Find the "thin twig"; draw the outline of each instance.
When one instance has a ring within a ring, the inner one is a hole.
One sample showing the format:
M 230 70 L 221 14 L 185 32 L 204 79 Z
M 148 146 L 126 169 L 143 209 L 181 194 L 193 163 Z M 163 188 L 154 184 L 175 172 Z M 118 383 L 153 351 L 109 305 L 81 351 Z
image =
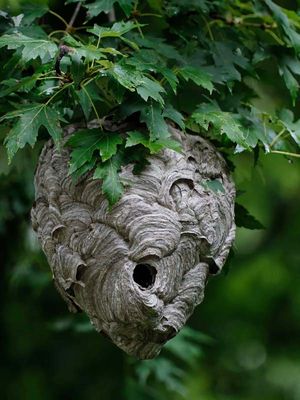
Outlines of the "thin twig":
M 72 16 L 66 29 L 67 32 L 70 32 L 72 30 L 73 26 L 74 23 L 77 17 L 81 7 L 81 2 L 78 2 Z
M 109 22 L 114 22 L 116 21 L 116 17 L 114 7 L 109 11 L 108 16 L 108 18 Z
M 81 86 L 81 87 L 85 93 L 88 98 L 93 109 L 97 118 L 99 125 L 100 129 L 103 130 L 103 129 L 102 125 L 101 120 L 98 113 L 95 105 L 90 95 L 87 90 L 84 86 Z

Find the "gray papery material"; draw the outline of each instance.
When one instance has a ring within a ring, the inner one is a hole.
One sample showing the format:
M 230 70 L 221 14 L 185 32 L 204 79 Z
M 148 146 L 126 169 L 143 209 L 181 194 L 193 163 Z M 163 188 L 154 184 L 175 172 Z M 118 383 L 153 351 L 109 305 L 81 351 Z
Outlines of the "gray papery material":
M 109 212 L 107 200 L 102 195 L 99 181 L 90 179 L 92 174 L 87 174 L 75 185 L 68 173 L 69 149 L 57 150 L 51 140 L 46 144 L 41 154 L 35 178 L 36 200 L 32 210 L 32 222 L 52 270 L 55 283 L 60 293 L 72 311 L 82 310 L 86 312 L 97 331 L 102 332 L 124 351 L 141 359 L 152 358 L 159 353 L 164 343 L 177 334 L 204 296 L 204 290 L 208 275 L 217 273 L 223 266 L 233 241 L 235 233 L 234 214 L 235 188 L 222 157 L 208 141 L 198 136 L 184 134 L 170 126 L 173 138 L 182 143 L 182 154 L 168 149 L 149 157 L 149 164 L 139 176 L 132 173 L 132 164 L 122 168 L 121 176 L 126 185 L 125 193 L 119 202 Z M 206 183 L 217 179 L 225 190 L 212 191 Z

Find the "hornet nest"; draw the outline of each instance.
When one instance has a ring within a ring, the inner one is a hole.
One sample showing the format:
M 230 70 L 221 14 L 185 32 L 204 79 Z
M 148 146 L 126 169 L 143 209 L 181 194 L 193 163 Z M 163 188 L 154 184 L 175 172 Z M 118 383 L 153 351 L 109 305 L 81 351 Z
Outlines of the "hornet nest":
M 52 141 L 47 142 L 41 153 L 35 178 L 36 200 L 32 210 L 32 223 L 50 265 L 56 287 L 73 312 L 80 310 L 85 312 L 97 331 L 102 332 L 127 353 L 142 359 L 154 358 L 167 341 L 178 333 L 199 303 L 203 300 L 206 281 L 209 275 L 217 273 L 223 266 L 235 236 L 234 209 L 235 189 L 223 158 L 208 141 L 198 136 L 186 134 L 170 126 L 172 137 L 182 143 L 182 153 L 167 149 L 149 157 L 149 163 L 139 175 L 134 175 L 130 164 L 124 167 L 120 173 L 127 185 L 122 198 L 109 210 L 108 203 L 102 194 L 100 181 L 90 179 L 92 173 L 85 175 L 76 185 L 68 174 L 70 149 L 57 150 Z M 218 182 L 219 190 L 211 190 L 211 181 Z M 68 127 L 66 138 L 77 128 Z

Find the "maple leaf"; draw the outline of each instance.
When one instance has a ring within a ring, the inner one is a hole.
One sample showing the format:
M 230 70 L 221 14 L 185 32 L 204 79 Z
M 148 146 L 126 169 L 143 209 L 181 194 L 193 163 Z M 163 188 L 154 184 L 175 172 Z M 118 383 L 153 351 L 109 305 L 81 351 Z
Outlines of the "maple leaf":
M 211 124 L 216 134 L 221 135 L 225 134 L 231 141 L 238 144 L 244 148 L 248 148 L 249 146 L 239 123 L 235 120 L 233 115 L 229 112 L 224 112 L 219 109 L 213 104 L 203 104 L 192 114 L 191 118 L 194 122 L 203 128 L 207 131 Z
M 74 149 L 71 151 L 70 174 L 74 173 L 77 170 L 83 166 L 86 162 L 91 162 L 94 152 L 98 149 L 102 161 L 105 161 L 111 158 L 117 151 L 117 146 L 122 143 L 122 139 L 119 133 L 102 131 L 100 128 L 88 129 L 81 130 L 72 135 L 66 144 Z
M 185 81 L 191 80 L 197 85 L 202 87 L 212 93 L 214 87 L 211 81 L 212 77 L 209 73 L 206 72 L 201 70 L 200 68 L 196 68 L 191 66 L 187 66 L 181 69 L 180 68 L 179 73 Z
M 148 106 L 143 108 L 141 112 L 140 121 L 146 123 L 149 130 L 150 135 L 150 139 L 153 141 L 157 139 L 165 139 L 169 137 L 170 133 L 168 129 L 168 126 L 164 118 L 161 106 L 157 103 L 152 103 Z
M 37 139 L 39 130 L 41 126 L 45 127 L 55 142 L 58 143 L 62 135 L 62 130 L 59 121 L 61 118 L 58 111 L 43 104 L 38 104 L 28 109 L 23 110 L 21 114 L 15 115 L 20 117 L 18 121 L 9 132 L 5 140 L 5 146 L 7 148 L 9 163 L 18 150 L 23 148 L 26 144 L 30 144 L 33 147 Z M 9 114 L 6 118 L 10 118 Z
M 105 162 L 98 165 L 94 173 L 93 179 L 102 179 L 102 193 L 106 195 L 110 206 L 116 203 L 121 197 L 123 193 L 123 186 L 120 179 L 118 172 L 120 170 L 122 163 L 122 158 L 120 154 L 117 154 Z
M 48 40 L 32 38 L 24 35 L 21 33 L 15 33 L 11 34 L 6 34 L 0 37 L 0 48 L 5 46 L 9 49 L 17 49 L 23 46 L 22 53 L 22 59 L 26 62 L 33 60 L 39 57 L 42 61 L 46 62 L 50 60 L 50 59 L 54 59 L 58 49 L 56 44 Z

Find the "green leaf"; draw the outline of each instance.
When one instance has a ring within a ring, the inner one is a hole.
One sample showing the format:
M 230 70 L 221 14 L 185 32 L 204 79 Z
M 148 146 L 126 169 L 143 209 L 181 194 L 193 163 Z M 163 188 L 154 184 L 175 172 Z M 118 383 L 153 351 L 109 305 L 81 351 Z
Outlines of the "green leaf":
M 32 106 L 31 109 L 21 111 L 20 118 L 10 131 L 5 140 L 5 145 L 7 149 L 9 161 L 10 162 L 17 151 L 22 148 L 28 143 L 33 147 L 36 142 L 39 130 L 41 126 L 44 126 L 48 131 L 51 136 L 56 143 L 61 139 L 62 131 L 59 121 L 61 118 L 59 114 L 56 110 L 46 106 L 43 104 L 37 104 L 39 105 Z
M 58 112 L 54 109 L 50 107 L 45 106 L 42 111 L 40 117 L 40 122 L 48 131 L 48 132 L 54 141 L 55 144 L 58 145 L 62 136 L 62 131 L 59 120 L 62 119 Z
M 57 51 L 57 45 L 49 40 L 37 39 L 31 38 L 20 33 L 14 33 L 9 35 L 7 34 L 3 35 L 0 39 L 0 48 L 5 46 L 9 49 L 17 49 L 23 46 L 22 53 L 22 59 L 26 62 L 33 60 L 39 57 L 44 63 L 55 58 Z
M 164 79 L 168 82 L 174 93 L 176 94 L 177 88 L 177 86 L 179 82 L 177 77 L 174 72 L 170 69 L 165 67 L 161 67 L 156 65 L 154 69 L 155 70 L 156 70 L 163 75 Z
M 180 332 L 172 341 L 168 342 L 165 346 L 166 350 L 170 352 L 183 363 L 185 363 L 192 366 L 203 353 L 201 345 L 213 342 L 213 339 L 200 332 L 190 328 L 186 326 Z
M 121 157 L 117 154 L 110 159 L 105 162 L 98 165 L 93 175 L 93 179 L 102 179 L 102 192 L 108 200 L 110 206 L 114 205 L 121 197 L 123 193 L 123 186 L 120 179 L 118 172 L 120 170 L 122 162 Z
M 92 108 L 92 103 L 96 104 L 95 103 L 95 101 L 103 101 L 103 99 L 100 95 L 99 93 L 99 89 L 95 82 L 96 81 L 93 81 L 86 85 L 85 85 L 78 90 L 76 90 L 76 94 L 78 99 L 78 101 L 83 111 L 85 117 L 88 122 Z
M 127 89 L 131 91 L 134 91 L 137 83 L 138 82 L 142 79 L 142 74 L 137 71 L 133 67 L 119 63 L 120 64 L 116 64 L 107 72 L 110 74 L 117 80 L 119 84 L 123 86 Z
M 31 25 L 36 19 L 41 17 L 48 12 L 49 8 L 46 4 L 40 4 L 34 3 L 36 4 L 23 4 L 22 7 L 22 11 L 24 14 L 22 21 L 22 25 Z
M 129 17 L 131 14 L 133 10 L 135 2 L 135 0 L 118 0 L 118 2 L 120 6 L 123 10 L 126 16 Z
M 66 145 L 72 147 L 70 166 L 70 174 L 73 174 L 76 170 L 80 168 L 87 162 L 91 162 L 94 153 L 97 149 L 99 151 L 102 161 L 105 161 L 112 157 L 117 151 L 117 146 L 122 143 L 122 138 L 118 133 L 112 132 L 103 131 L 98 128 L 93 129 L 87 129 L 81 130 L 72 135 L 68 141 L 67 141 Z
M 180 153 L 182 152 L 182 148 L 181 143 L 173 139 L 169 138 L 163 138 L 150 143 L 150 145 L 152 148 L 153 149 L 154 147 L 155 145 L 156 149 L 155 152 L 156 152 L 162 149 L 167 148 L 177 152 Z M 153 153 L 154 151 L 152 149 L 152 151 Z
M 160 37 L 156 37 L 148 35 L 146 36 L 148 37 L 141 37 L 140 35 L 136 34 L 132 34 L 136 43 L 141 46 L 146 48 L 156 50 L 154 51 L 165 58 L 182 62 L 184 58 L 175 47 L 169 44 L 165 43 L 164 39 Z
M 164 357 L 159 357 L 155 359 L 149 360 L 145 363 L 140 363 L 138 368 L 136 371 L 140 381 L 146 386 L 146 381 L 149 376 L 153 376 L 157 382 L 161 383 L 169 390 L 173 392 L 177 393 L 181 395 L 181 397 L 185 395 L 185 388 L 183 382 L 183 378 L 185 377 L 185 373 L 184 368 L 180 368 L 172 361 Z M 134 400 L 141 398 L 140 396 Z
M 296 80 L 294 76 L 289 69 L 285 66 L 280 66 L 279 69 L 280 75 L 282 75 L 284 79 L 286 86 L 291 94 L 293 105 L 295 105 L 295 103 L 298 93 L 299 89 L 299 85 L 297 80 Z
M 215 66 L 205 69 L 213 75 L 213 81 L 218 82 L 224 82 L 230 90 L 233 81 L 241 81 L 241 73 L 237 67 L 247 70 L 251 71 L 251 66 L 247 58 L 242 54 L 241 47 L 238 42 L 233 42 L 229 40 L 225 41 L 211 41 L 209 45 L 210 45 L 210 52 L 213 58 Z
M 78 56 L 85 59 L 85 63 L 93 62 L 95 60 L 105 59 L 107 58 L 103 50 L 94 45 L 89 43 L 87 44 L 80 42 L 75 39 L 70 35 L 66 35 L 64 38 L 64 43 L 73 47 L 75 54 L 78 54 Z
M 300 146 L 300 119 L 294 122 L 294 115 L 292 111 L 291 110 L 283 109 L 280 113 L 280 123 L 284 126 L 298 146 Z
M 0 98 L 3 97 L 7 96 L 12 93 L 23 92 L 27 92 L 33 88 L 37 80 L 40 76 L 42 74 L 33 74 L 33 75 L 25 77 L 21 79 L 14 79 L 12 78 L 8 80 L 0 82 L 2 83 L 0 84 L 6 86 L 6 88 L 2 89 L 0 89 Z
M 86 120 L 88 121 L 89 119 L 92 107 L 90 100 L 86 92 L 87 90 L 87 88 L 85 88 L 85 90 L 81 88 L 81 89 L 76 91 L 79 103 L 82 109 Z
M 127 138 L 125 147 L 131 147 L 140 144 L 146 145 L 148 142 L 148 140 L 145 134 L 139 131 L 134 130 L 136 131 L 131 131 L 127 132 Z
M 197 111 L 192 114 L 191 118 L 194 122 L 207 131 L 212 124 L 214 133 L 218 135 L 222 135 L 224 134 L 233 142 L 238 144 L 244 148 L 248 148 L 249 146 L 245 137 L 241 129 L 240 124 L 236 121 L 231 113 L 218 110 L 214 104 L 202 104 L 197 110 Z
M 256 218 L 251 215 L 245 207 L 237 203 L 235 205 L 235 222 L 238 227 L 244 227 L 251 230 L 256 229 L 264 229 L 264 227 Z
M 173 106 L 169 104 L 169 105 L 166 106 L 163 111 L 163 115 L 164 117 L 169 119 L 176 123 L 183 131 L 185 129 L 184 118 L 182 114 L 173 107 Z
M 99 144 L 99 149 L 102 160 L 105 161 L 111 158 L 117 151 L 117 146 L 122 143 L 122 139 L 118 133 L 114 133 L 110 132 L 101 142 L 101 144 Z
M 115 65 L 107 72 L 111 75 L 123 86 L 127 89 L 131 91 L 136 90 L 139 95 L 146 101 L 151 98 L 158 102 L 162 104 L 165 102 L 159 93 L 165 92 L 164 88 L 156 81 L 148 78 L 141 73 L 140 71 L 136 70 L 133 66 L 125 64 L 124 62 L 121 62 Z
M 116 2 L 117 3 L 118 3 L 124 12 L 127 17 L 129 17 L 134 7 L 134 0 L 97 0 L 93 2 L 88 4 L 83 5 L 88 9 L 87 14 L 89 19 L 90 19 L 99 15 L 99 14 L 103 12 L 107 13 L 112 10 Z
M 141 144 L 145 147 L 149 149 L 151 154 L 157 153 L 158 152 L 165 148 L 169 148 L 179 153 L 182 149 L 181 144 L 175 140 L 168 138 L 163 139 L 159 139 L 154 141 L 149 140 L 149 138 L 146 134 L 139 131 L 131 131 L 127 133 L 126 148 Z
M 123 35 L 134 29 L 138 28 L 140 26 L 144 26 L 139 24 L 132 21 L 126 21 L 128 22 L 121 21 L 123 22 L 115 22 L 111 28 L 104 27 L 98 26 L 100 25 L 95 24 L 93 28 L 87 29 L 87 32 L 89 32 L 95 35 L 99 39 L 110 37 L 115 38 L 119 38 Z
M 81 62 L 81 58 L 78 53 L 74 53 L 70 55 L 72 61 L 70 69 L 71 76 L 76 86 L 78 86 L 85 76 L 86 68 L 82 61 Z
M 239 110 L 239 118 L 238 118 L 241 123 L 243 132 L 246 139 L 247 143 L 250 147 L 255 148 L 259 140 L 264 146 L 266 151 L 269 152 L 269 144 L 270 142 L 269 137 L 269 133 L 273 130 L 266 124 L 266 120 L 270 120 L 271 116 L 261 112 L 256 108 L 251 105 L 249 109 L 240 108 Z
M 190 66 L 185 66 L 187 67 L 182 68 L 178 71 L 179 73 L 186 81 L 191 80 L 197 85 L 203 87 L 203 88 L 208 90 L 210 94 L 211 94 L 214 88 L 214 87 L 211 81 L 212 77 L 209 73 L 202 71 L 201 69 Z
M 92 161 L 87 162 L 79 168 L 74 172 L 72 174 L 72 180 L 76 182 L 80 177 L 81 177 L 92 170 L 93 170 L 97 162 L 97 157 L 95 156 L 93 156 L 91 160 Z
M 154 141 L 158 139 L 165 139 L 170 137 L 170 133 L 168 129 L 168 126 L 163 116 L 162 107 L 157 103 L 152 103 L 148 106 L 144 107 L 141 113 L 140 117 L 140 121 L 146 123 L 148 129 L 150 134 L 151 141 Z
M 142 100 L 148 101 L 149 97 L 157 101 L 161 104 L 165 103 L 164 102 L 163 98 L 161 97 L 160 93 L 165 92 L 164 88 L 156 81 L 148 78 L 144 76 L 141 80 L 139 85 L 137 85 L 136 89 L 138 94 L 144 99 Z
M 92 3 L 87 4 L 83 5 L 87 8 L 87 14 L 89 19 L 90 19 L 97 16 L 98 15 L 103 12 L 108 13 L 113 7 L 117 0 L 97 0 Z
M 300 51 L 300 34 L 296 32 L 293 25 L 288 16 L 285 9 L 279 6 L 272 1 L 270 0 L 265 0 L 265 2 L 271 11 L 274 16 L 274 18 L 282 28 L 285 33 L 286 36 L 290 42 L 297 52 L 298 54 Z

